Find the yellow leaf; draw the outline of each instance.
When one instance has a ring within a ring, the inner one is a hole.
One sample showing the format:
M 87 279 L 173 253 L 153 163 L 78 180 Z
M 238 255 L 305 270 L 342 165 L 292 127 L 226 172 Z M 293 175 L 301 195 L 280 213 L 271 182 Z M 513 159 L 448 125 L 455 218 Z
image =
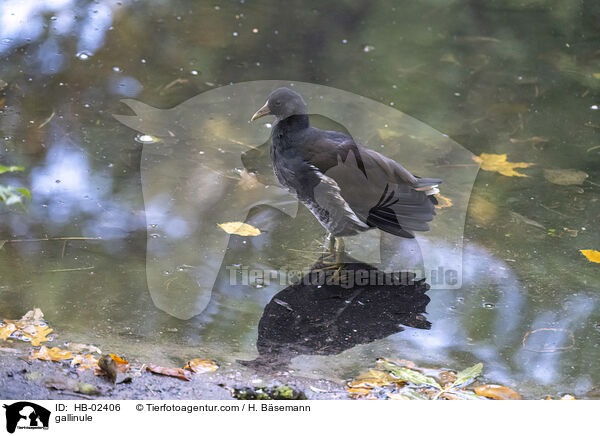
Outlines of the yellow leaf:
M 114 354 L 109 354 L 109 356 L 113 359 L 117 366 L 117 368 L 120 372 L 125 373 L 129 371 L 130 367 L 129 362 L 126 360 Z
M 197 358 L 189 361 L 187 365 L 183 369 L 188 369 L 195 373 L 200 373 L 213 372 L 217 370 L 218 366 L 214 361 L 204 360 Z
M 79 370 L 90 369 L 96 367 L 99 359 L 89 354 L 86 355 L 76 355 L 71 362 L 71 366 L 80 365 L 76 368 Z
M 347 388 L 348 393 L 349 393 L 356 396 L 364 396 L 370 394 L 371 392 L 370 388 Z
M 515 168 L 527 168 L 535 164 L 534 163 L 516 162 L 507 162 L 507 154 L 493 154 L 483 153 L 479 156 L 473 156 L 473 160 L 481 164 L 481 169 L 488 171 L 495 171 L 503 175 L 511 177 L 529 177 L 526 175 L 515 171 Z
M 241 222 L 226 222 L 217 225 L 228 234 L 234 234 L 242 236 L 257 236 L 261 234 L 259 229 L 251 225 Z
M 435 195 L 435 199 L 436 197 L 438 201 L 438 204 L 434 206 L 436 207 L 435 208 L 439 209 L 451 207 L 453 203 L 451 199 L 442 195 L 442 194 L 439 193 Z
M 54 330 L 46 325 L 35 325 L 37 326 L 30 326 L 34 328 L 32 332 L 31 329 L 23 329 L 22 332 L 24 336 L 30 339 L 32 346 L 38 346 L 42 343 L 50 340 L 47 336 Z
M 596 79 L 600 79 L 600 73 L 593 73 L 593 77 Z
M 5 325 L 0 325 L 0 340 L 4 340 L 8 339 L 15 330 L 17 329 L 14 323 L 1 323 Z
M 68 351 L 59 349 L 58 347 L 48 348 L 42 345 L 39 350 L 33 352 L 32 359 L 47 360 L 57 361 L 64 360 L 72 359 L 73 355 Z
M 586 250 L 580 250 L 580 251 L 590 262 L 599 263 L 600 263 L 600 252 L 595 250 L 588 249 Z

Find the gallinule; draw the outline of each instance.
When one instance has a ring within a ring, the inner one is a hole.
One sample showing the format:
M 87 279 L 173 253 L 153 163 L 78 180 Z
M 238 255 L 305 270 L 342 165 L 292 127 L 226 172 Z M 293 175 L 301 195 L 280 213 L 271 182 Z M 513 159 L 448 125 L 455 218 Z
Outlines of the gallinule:
M 307 105 L 298 93 L 287 88 L 279 88 L 270 94 L 266 103 L 251 117 L 252 121 L 267 115 L 275 115 L 276 123 L 272 131 L 271 157 L 274 171 L 279 182 L 293 193 L 314 215 L 331 236 L 330 240 L 333 251 L 335 238 L 354 235 L 373 228 L 378 228 L 385 232 L 405 238 L 414 238 L 414 231 L 427 231 L 435 213 L 434 206 L 437 202 L 434 196 L 439 191 L 436 186 L 441 183 L 440 179 L 416 177 L 395 161 L 354 141 L 349 135 L 339 132 L 322 130 L 310 126 Z

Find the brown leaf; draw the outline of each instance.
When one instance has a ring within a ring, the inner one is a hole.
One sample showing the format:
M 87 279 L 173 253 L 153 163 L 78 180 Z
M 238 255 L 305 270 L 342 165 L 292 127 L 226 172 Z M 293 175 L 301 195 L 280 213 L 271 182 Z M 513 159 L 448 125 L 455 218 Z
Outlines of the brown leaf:
M 68 350 L 62 350 L 58 347 L 48 348 L 42 345 L 39 350 L 33 352 L 31 359 L 33 360 L 37 359 L 41 360 L 54 361 L 58 361 L 72 359 L 73 355 Z
M 580 185 L 589 177 L 588 174 L 582 171 L 574 169 L 544 169 L 544 178 L 551 183 L 559 185 Z
M 147 365 L 146 370 L 156 374 L 159 374 L 174 377 L 186 381 L 191 381 L 191 373 L 183 368 L 171 368 L 163 367 L 155 365 Z
M 488 384 L 480 386 L 474 388 L 475 393 L 478 395 L 498 400 L 521 400 L 521 396 L 516 392 L 509 388 L 504 386 L 492 384 Z
M 213 372 L 217 370 L 219 366 L 215 362 L 207 360 L 203 360 L 199 358 L 189 360 L 188 365 L 183 368 L 189 370 L 195 373 L 202 373 Z

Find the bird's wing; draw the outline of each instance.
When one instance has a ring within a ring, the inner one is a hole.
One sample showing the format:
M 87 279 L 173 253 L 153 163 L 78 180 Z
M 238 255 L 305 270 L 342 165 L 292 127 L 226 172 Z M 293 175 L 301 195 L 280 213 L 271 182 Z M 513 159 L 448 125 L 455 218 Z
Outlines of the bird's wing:
M 382 171 L 386 178 L 390 183 L 401 184 L 406 184 L 417 191 L 423 191 L 428 195 L 432 195 L 438 193 L 437 185 L 442 183 L 442 179 L 428 178 L 422 178 L 416 177 L 400 164 L 397 162 L 377 152 L 361 146 L 359 147 L 361 156 L 366 168 L 367 173 Z
M 322 135 L 319 139 L 318 154 L 313 155 L 316 164 L 325 169 L 325 176 L 330 177 L 339 190 L 341 198 L 363 223 L 395 235 L 410 238 L 414 237 L 413 231 L 429 231 L 428 222 L 432 220 L 435 213 L 434 207 L 435 201 L 431 194 L 437 193 L 437 184 L 442 181 L 438 179 L 421 179 L 412 175 L 409 171 L 393 160 L 357 144 L 349 137 L 331 137 Z M 335 158 L 336 165 L 332 165 Z

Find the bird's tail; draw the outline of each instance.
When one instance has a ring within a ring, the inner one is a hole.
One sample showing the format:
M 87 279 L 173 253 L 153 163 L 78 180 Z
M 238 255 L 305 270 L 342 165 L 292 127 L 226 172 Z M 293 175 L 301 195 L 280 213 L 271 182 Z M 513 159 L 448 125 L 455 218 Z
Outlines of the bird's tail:
M 424 192 L 427 196 L 431 196 L 436 194 L 440 192 L 437 186 L 442 183 L 442 179 L 426 178 L 417 178 L 417 183 L 413 187 L 415 190 Z

